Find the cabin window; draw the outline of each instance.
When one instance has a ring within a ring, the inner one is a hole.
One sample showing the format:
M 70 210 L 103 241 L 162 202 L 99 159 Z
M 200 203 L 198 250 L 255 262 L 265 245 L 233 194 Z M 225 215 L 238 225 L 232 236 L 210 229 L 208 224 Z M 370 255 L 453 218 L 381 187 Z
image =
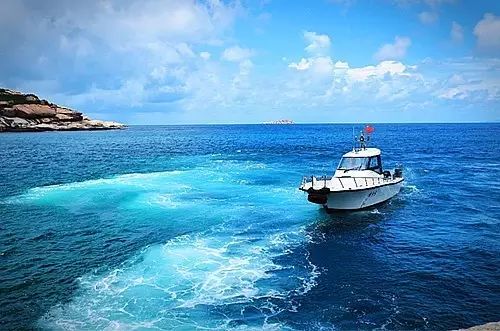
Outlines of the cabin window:
M 375 157 L 370 157 L 369 163 L 368 170 L 372 170 L 376 172 L 381 173 L 382 171 L 381 163 L 381 159 L 380 156 L 373 156 Z
M 368 166 L 369 160 L 369 158 L 359 157 L 343 157 L 338 167 L 339 170 L 366 170 Z

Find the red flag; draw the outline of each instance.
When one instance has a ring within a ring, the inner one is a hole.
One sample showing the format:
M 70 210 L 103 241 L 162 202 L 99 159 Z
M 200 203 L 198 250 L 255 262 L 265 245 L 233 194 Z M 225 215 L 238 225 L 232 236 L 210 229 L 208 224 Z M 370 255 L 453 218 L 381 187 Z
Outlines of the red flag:
M 370 134 L 374 132 L 375 131 L 374 127 L 370 126 L 371 125 L 366 125 L 364 129 L 364 131 L 366 134 Z

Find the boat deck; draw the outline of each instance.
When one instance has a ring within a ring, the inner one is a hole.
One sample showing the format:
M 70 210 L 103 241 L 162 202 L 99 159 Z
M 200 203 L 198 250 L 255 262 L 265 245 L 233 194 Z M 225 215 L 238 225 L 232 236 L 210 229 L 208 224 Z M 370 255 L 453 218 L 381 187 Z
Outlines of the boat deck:
M 400 182 L 404 178 L 398 178 L 388 177 L 386 178 L 378 177 L 328 177 L 324 176 L 319 178 L 312 176 L 310 177 L 304 177 L 299 188 L 301 191 L 307 191 L 311 188 L 314 190 L 321 190 L 326 188 L 333 192 L 337 191 L 356 190 L 360 190 L 379 187 Z

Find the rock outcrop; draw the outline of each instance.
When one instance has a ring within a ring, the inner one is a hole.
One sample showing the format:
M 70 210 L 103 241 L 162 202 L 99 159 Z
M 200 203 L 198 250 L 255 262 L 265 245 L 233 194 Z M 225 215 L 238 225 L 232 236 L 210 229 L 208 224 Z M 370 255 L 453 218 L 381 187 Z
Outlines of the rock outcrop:
M 46 100 L 40 100 L 35 94 L 25 94 L 7 89 L 0 88 L 0 132 L 4 131 L 57 131 L 80 130 L 102 130 L 119 129 L 124 128 L 124 124 L 108 121 L 92 120 L 81 113 L 73 110 L 50 103 Z
M 499 331 L 500 329 L 500 322 L 492 322 L 486 324 L 472 327 L 465 329 L 460 329 L 456 331 Z

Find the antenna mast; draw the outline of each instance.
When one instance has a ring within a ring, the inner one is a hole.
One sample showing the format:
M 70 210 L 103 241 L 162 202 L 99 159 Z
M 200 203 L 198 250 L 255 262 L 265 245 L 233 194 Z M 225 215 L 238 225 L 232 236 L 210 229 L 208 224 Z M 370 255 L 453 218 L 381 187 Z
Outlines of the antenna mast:
M 356 143 L 355 130 L 353 125 L 352 130 L 353 146 L 353 151 L 355 151 L 356 147 Z

